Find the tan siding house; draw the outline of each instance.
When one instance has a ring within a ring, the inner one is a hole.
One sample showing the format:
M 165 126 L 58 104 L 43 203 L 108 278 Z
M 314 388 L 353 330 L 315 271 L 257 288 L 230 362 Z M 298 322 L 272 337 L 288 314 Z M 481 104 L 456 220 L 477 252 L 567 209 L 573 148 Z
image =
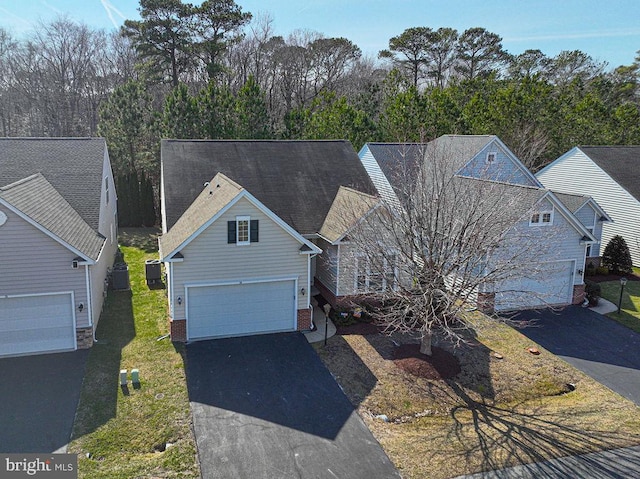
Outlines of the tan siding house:
M 21 355 L 63 351 L 89 347 L 93 344 L 94 333 L 102 308 L 108 269 L 112 264 L 117 247 L 116 208 L 117 201 L 106 144 L 102 139 L 66 139 L 0 138 L 0 356 Z

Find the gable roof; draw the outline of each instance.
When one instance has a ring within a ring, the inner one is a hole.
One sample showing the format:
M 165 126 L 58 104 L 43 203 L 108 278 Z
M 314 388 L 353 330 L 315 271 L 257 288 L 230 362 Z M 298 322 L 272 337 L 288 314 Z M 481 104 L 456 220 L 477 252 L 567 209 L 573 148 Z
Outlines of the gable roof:
M 640 146 L 579 146 L 578 148 L 620 185 L 640 202 Z
M 375 195 L 375 189 L 350 143 L 344 140 L 310 141 L 288 140 L 162 140 L 161 155 L 163 182 L 163 220 L 168 231 L 177 222 L 202 191 L 203 184 L 220 172 L 250 192 L 258 200 L 300 234 L 312 234 L 319 233 L 340 186 L 347 186 L 371 195 Z
M 161 259 L 169 259 L 218 218 L 224 212 L 242 198 L 246 198 L 306 247 L 301 251 L 317 253 L 321 252 L 317 247 L 305 239 L 297 232 L 284 223 L 255 198 L 243 187 L 219 172 L 211 181 L 207 182 L 199 195 L 169 231 L 159 238 L 160 254 Z
M 84 256 L 85 260 L 98 260 L 105 238 L 90 227 L 75 210 L 57 191 L 47 180 L 43 175 L 38 173 L 6 186 L 0 188 L 0 201 L 4 202 L 15 212 L 33 224 L 39 226 L 65 246 L 70 248 L 76 254 Z
M 101 187 L 106 144 L 103 138 L 0 138 L 0 187 L 8 185 L 40 172 L 57 191 L 83 219 L 90 227 L 97 231 L 99 226 Z
M 338 191 L 319 233 L 322 237 L 333 243 L 339 241 L 357 222 L 361 218 L 374 208 L 379 203 L 379 199 L 373 196 L 362 193 L 346 187 L 341 186 Z

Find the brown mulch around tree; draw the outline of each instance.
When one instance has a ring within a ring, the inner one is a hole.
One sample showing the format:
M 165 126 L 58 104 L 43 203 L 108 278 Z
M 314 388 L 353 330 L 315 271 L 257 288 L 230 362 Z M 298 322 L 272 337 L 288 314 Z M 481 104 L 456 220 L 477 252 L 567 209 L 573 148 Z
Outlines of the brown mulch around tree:
M 428 356 L 419 352 L 420 344 L 403 344 L 395 349 L 394 356 L 394 364 L 401 369 L 413 375 L 431 380 L 448 379 L 455 376 L 462 371 L 458 360 L 453 354 L 438 347 L 432 347 L 432 356 Z

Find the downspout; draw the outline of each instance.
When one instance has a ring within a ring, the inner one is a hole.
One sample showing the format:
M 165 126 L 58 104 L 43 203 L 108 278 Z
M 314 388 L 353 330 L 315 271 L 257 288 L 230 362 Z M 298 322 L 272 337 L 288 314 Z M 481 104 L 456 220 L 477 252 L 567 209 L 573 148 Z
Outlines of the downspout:
M 91 278 L 89 272 L 89 266 L 87 263 L 85 266 L 85 274 L 87 293 L 87 302 L 89 325 L 92 329 L 92 333 L 93 341 L 97 342 L 96 335 L 96 330 L 94 326 L 93 318 L 92 301 L 92 297 Z
M 308 304 L 308 308 L 310 311 L 310 329 L 313 331 L 315 328 L 313 320 L 313 306 L 310 299 L 311 293 L 311 259 L 317 256 L 317 254 L 308 254 L 308 267 L 307 284 Z

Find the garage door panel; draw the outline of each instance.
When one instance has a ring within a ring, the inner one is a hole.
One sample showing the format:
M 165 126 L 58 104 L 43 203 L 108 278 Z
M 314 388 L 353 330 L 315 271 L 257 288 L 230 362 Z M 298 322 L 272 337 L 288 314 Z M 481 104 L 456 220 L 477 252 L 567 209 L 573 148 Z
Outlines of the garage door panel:
M 49 352 L 75 349 L 75 329 L 71 294 L 67 293 L 62 294 L 0 298 L 0 356 Z
M 187 297 L 187 326 L 189 339 L 245 335 L 281 331 L 292 331 L 295 327 L 295 281 L 289 280 L 197 287 L 189 287 Z
M 531 278 L 522 278 L 510 281 L 502 286 L 502 291 L 496 292 L 495 303 L 495 309 L 499 311 L 540 307 L 548 305 L 565 304 L 570 300 L 573 288 L 573 261 L 561 261 L 541 264 L 531 268 L 532 272 L 537 272 L 536 276 Z

